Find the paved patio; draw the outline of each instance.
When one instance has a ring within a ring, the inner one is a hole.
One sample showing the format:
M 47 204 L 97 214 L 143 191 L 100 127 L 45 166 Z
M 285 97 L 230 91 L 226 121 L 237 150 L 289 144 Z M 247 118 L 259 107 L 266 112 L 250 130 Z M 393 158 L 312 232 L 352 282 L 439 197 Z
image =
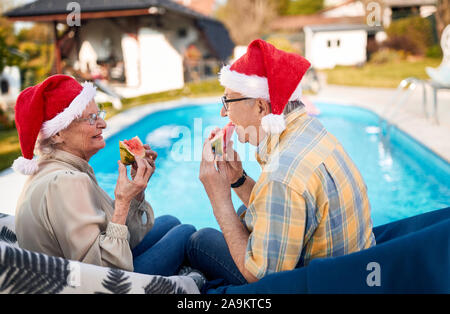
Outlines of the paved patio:
M 367 108 L 384 117 L 404 131 L 408 133 L 450 163 L 450 91 L 440 91 L 438 95 L 439 101 L 439 115 L 440 125 L 435 124 L 431 119 L 425 119 L 422 107 L 422 93 L 419 87 L 403 106 L 399 107 L 397 114 L 390 117 L 385 116 L 385 109 L 391 102 L 395 94 L 396 89 L 363 88 L 328 85 L 324 87 L 318 95 L 308 96 L 309 100 L 348 105 L 354 105 Z M 219 102 L 219 96 L 214 98 L 184 99 L 134 108 L 128 111 L 115 116 L 108 120 L 108 127 L 104 134 L 106 138 L 130 124 L 134 123 L 143 116 L 160 109 L 181 106 L 194 103 L 204 103 Z M 23 185 L 27 177 L 13 172 L 11 168 L 0 173 L 0 212 L 14 214 L 16 203 Z M 432 112 L 431 90 L 428 90 L 428 112 Z

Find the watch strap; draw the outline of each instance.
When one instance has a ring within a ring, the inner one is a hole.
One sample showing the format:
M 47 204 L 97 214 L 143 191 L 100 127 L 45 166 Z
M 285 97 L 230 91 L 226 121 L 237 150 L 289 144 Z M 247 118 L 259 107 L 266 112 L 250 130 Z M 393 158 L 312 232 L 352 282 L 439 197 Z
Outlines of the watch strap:
M 246 170 L 243 170 L 243 174 L 235 183 L 231 184 L 232 189 L 233 188 L 237 188 L 244 184 L 244 183 L 246 179 L 247 175 L 245 171 Z

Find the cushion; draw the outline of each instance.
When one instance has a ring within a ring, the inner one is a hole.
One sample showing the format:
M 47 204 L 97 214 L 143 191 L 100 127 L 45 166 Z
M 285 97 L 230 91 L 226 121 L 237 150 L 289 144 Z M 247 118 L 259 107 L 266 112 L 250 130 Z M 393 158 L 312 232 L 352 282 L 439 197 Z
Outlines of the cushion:
M 373 231 L 377 241 L 377 245 L 371 248 L 344 256 L 332 258 L 314 259 L 308 266 L 290 271 L 281 272 L 269 275 L 254 283 L 238 286 L 228 286 L 210 287 L 206 292 L 213 294 L 233 293 L 237 294 L 270 293 L 450 293 L 450 207 L 404 219 L 377 227 Z

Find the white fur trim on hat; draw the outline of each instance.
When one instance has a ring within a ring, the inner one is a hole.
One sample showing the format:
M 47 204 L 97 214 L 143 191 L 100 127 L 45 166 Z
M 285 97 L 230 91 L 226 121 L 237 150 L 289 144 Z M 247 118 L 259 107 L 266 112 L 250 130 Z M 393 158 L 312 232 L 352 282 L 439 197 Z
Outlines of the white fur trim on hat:
M 60 131 L 68 127 L 73 120 L 81 116 L 83 112 L 91 100 L 95 98 L 96 90 L 92 82 L 86 82 L 82 84 L 83 88 L 79 95 L 76 96 L 67 108 L 52 119 L 44 122 L 41 128 L 41 134 L 42 138 L 46 138 L 50 137 L 54 135 Z
M 27 175 L 31 175 L 37 172 L 38 168 L 37 160 L 35 159 L 30 160 L 25 158 L 21 156 L 14 161 L 12 166 L 13 170 L 22 174 Z
M 230 69 L 230 65 L 223 66 L 219 74 L 219 81 L 221 85 L 241 94 L 247 97 L 256 98 L 262 98 L 270 101 L 270 96 L 268 82 L 267 78 L 254 75 L 248 75 L 237 72 Z M 302 88 L 300 82 L 288 101 L 300 100 L 302 93 Z
M 273 134 L 280 134 L 284 131 L 286 127 L 285 120 L 283 115 L 267 114 L 269 115 L 264 116 L 261 121 L 261 125 L 263 129 L 266 133 Z

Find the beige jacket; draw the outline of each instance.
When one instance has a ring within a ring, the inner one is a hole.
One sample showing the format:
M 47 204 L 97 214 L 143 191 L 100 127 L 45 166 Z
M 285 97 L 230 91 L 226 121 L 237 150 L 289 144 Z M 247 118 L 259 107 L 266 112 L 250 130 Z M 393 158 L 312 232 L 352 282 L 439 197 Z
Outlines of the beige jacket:
M 131 203 L 126 225 L 114 224 L 111 220 L 114 210 L 114 202 L 98 184 L 91 166 L 85 160 L 64 151 L 58 150 L 50 157 L 39 159 L 39 171 L 27 180 L 17 204 L 15 224 L 18 243 L 21 248 L 91 264 L 123 269 L 129 271 L 133 271 L 133 259 L 131 251 L 143 238 L 152 227 L 154 222 L 154 215 L 151 207 L 145 200 L 141 203 L 134 200 Z

